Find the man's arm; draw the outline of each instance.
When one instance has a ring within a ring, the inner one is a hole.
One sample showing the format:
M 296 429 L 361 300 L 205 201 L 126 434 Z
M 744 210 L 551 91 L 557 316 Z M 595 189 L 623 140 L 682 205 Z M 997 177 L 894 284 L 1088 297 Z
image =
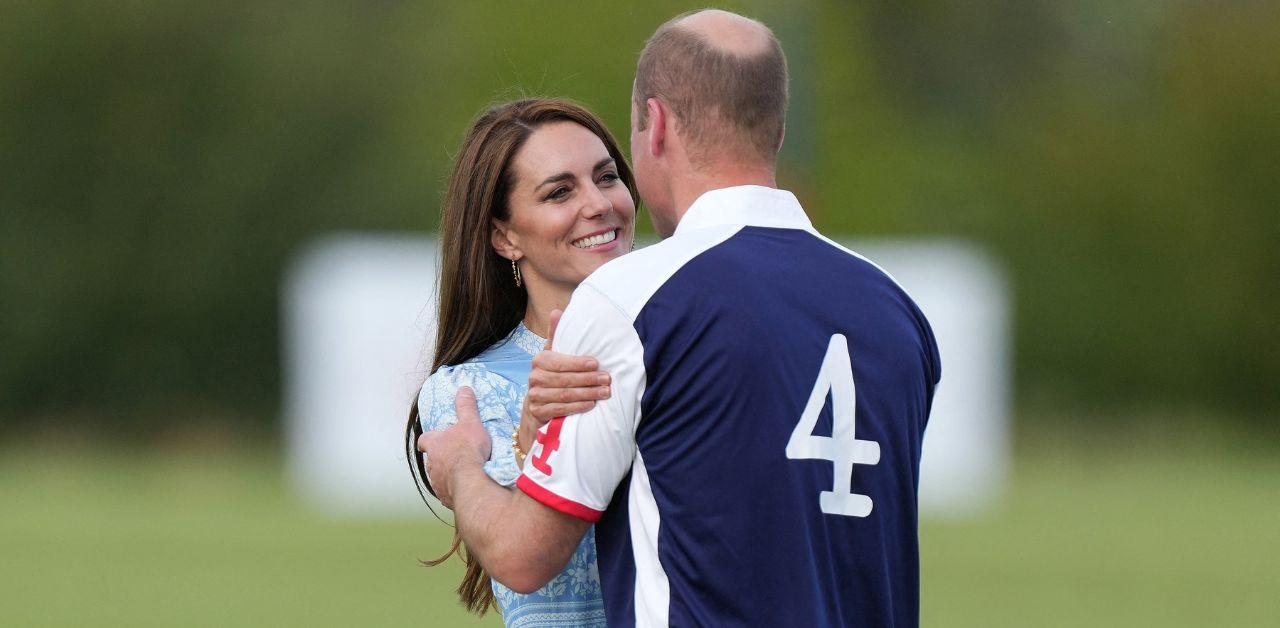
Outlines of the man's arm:
M 516 434 L 521 452 L 530 452 L 538 430 L 553 418 L 583 413 L 593 408 L 597 400 L 609 398 L 611 378 L 607 372 L 597 370 L 598 364 L 594 357 L 568 355 L 550 351 L 562 310 L 553 310 L 550 315 L 550 330 L 542 351 L 535 355 L 532 361 L 527 392 L 522 405 L 521 421 Z M 518 467 L 523 464 L 517 459 Z
M 419 449 L 427 453 L 428 473 L 443 503 L 454 509 L 456 525 L 469 551 L 477 557 L 491 577 L 517 592 L 528 593 L 538 590 L 563 570 L 590 524 L 541 504 L 523 493 L 506 489 L 491 480 L 483 471 L 483 465 L 489 456 L 490 440 L 480 422 L 474 394 L 469 388 L 461 388 L 456 401 L 458 422 L 445 430 L 425 433 L 419 438 Z
M 588 280 L 576 290 L 557 328 L 553 350 L 562 354 L 594 357 L 611 379 L 613 393 L 583 413 L 554 418 L 539 430 L 516 486 L 532 499 L 569 516 L 592 522 L 597 521 L 608 507 L 620 483 L 632 469 L 637 455 L 636 432 L 646 380 L 643 346 L 630 315 Z

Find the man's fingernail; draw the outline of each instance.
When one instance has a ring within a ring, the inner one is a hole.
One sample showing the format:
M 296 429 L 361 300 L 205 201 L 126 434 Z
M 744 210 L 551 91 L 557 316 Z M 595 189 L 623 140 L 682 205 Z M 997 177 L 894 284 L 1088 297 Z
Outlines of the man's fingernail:
M 597 383 L 600 385 L 605 385 L 609 384 L 610 378 L 609 374 L 602 374 L 597 377 Z
M 610 395 L 610 388 L 606 386 L 605 387 L 601 387 L 597 389 L 598 397 L 600 399 L 607 399 Z

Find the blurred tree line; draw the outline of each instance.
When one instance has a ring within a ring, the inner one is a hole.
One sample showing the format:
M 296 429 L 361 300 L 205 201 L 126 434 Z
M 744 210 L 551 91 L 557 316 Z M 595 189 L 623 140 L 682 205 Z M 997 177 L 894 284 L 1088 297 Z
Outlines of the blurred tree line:
M 0 420 L 12 427 L 72 416 L 136 431 L 171 421 L 272 421 L 279 400 L 278 282 L 292 254 L 317 234 L 338 230 L 433 230 L 448 164 L 468 120 L 487 103 L 530 93 L 569 96 L 599 111 L 624 141 L 634 59 L 649 32 L 688 3 L 315 3 L 154 1 L 84 2 L 44 0 L 0 3 Z M 774 24 L 792 60 L 794 103 L 780 183 L 798 190 L 827 233 L 964 237 L 988 247 L 1007 267 L 1015 290 L 1017 384 L 1023 406 L 1084 409 L 1196 407 L 1259 416 L 1280 411 L 1280 338 L 1271 321 L 1280 311 L 1280 69 L 1280 4 L 1261 2 L 1063 3 L 1024 1 L 850 3 L 811 0 L 777 8 L 764 3 L 728 4 Z

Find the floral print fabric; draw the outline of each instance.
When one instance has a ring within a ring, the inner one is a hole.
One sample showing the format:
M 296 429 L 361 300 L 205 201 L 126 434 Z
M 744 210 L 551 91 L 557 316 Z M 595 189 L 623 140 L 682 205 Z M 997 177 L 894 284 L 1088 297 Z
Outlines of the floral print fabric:
M 482 422 L 491 439 L 492 453 L 483 470 L 496 482 L 511 489 L 520 472 L 516 465 L 511 445 L 512 434 L 517 429 L 532 358 L 545 342 L 521 323 L 509 336 L 473 359 L 458 365 L 442 367 L 426 380 L 419 396 L 419 409 L 423 431 L 442 429 L 457 421 L 454 403 L 458 389 L 466 385 L 475 392 Z M 589 529 L 564 570 L 541 589 L 531 594 L 519 594 L 494 581 L 493 588 L 506 627 L 526 628 L 561 626 L 606 626 L 593 530 Z

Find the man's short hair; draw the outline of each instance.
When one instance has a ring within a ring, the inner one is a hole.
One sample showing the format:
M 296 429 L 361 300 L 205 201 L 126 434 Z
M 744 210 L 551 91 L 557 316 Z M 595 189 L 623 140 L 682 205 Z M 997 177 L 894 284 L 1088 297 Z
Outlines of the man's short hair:
M 772 164 L 781 145 L 788 99 L 788 74 L 785 56 L 777 39 L 769 29 L 761 24 L 768 37 L 767 45 L 759 52 L 745 55 L 719 49 L 710 43 L 700 34 L 678 24 L 688 12 L 663 24 L 648 40 L 639 58 L 633 93 L 639 131 L 647 127 L 647 99 L 660 98 L 675 117 L 695 163 L 706 162 L 714 152 L 748 150 Z

